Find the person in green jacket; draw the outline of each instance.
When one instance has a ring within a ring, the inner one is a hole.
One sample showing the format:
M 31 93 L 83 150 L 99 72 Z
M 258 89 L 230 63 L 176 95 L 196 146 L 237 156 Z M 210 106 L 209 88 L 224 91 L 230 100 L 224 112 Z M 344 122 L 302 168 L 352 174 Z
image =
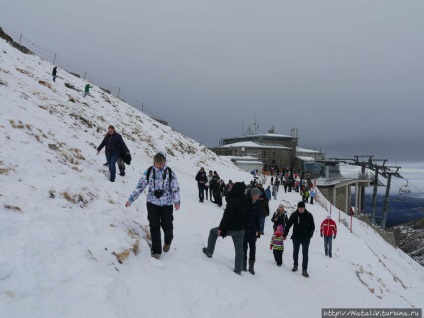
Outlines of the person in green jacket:
M 84 98 L 86 95 L 90 95 L 89 90 L 89 89 L 93 87 L 89 85 L 91 84 L 86 84 L 85 87 Z

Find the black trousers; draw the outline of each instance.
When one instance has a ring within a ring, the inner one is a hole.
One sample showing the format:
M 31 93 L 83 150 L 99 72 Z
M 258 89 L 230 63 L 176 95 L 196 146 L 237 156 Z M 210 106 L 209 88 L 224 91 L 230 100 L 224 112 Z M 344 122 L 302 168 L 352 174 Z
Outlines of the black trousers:
M 198 183 L 199 197 L 199 201 L 202 202 L 204 201 L 204 197 L 205 185 L 202 183 Z
M 300 250 L 300 246 L 302 246 L 302 257 L 303 255 L 302 264 L 302 271 L 306 271 L 308 267 L 308 253 L 310 241 L 310 238 L 306 238 L 298 239 L 292 238 L 293 244 L 293 261 L 295 266 L 298 266 L 298 255 Z
M 161 206 L 155 205 L 147 201 L 147 207 L 150 230 L 152 242 L 152 248 L 151 250 L 152 254 L 161 254 L 162 250 L 161 236 L 161 232 L 160 228 L 162 228 L 164 235 L 164 243 L 170 245 L 172 241 L 173 237 L 173 205 Z
M 281 265 L 283 262 L 282 258 L 283 252 L 283 250 L 277 250 L 273 249 L 273 253 L 275 261 L 276 261 L 277 265 Z
M 249 260 L 254 261 L 255 261 L 256 249 L 256 242 L 249 242 L 245 236 L 243 242 L 244 261 L 247 261 L 247 252 L 249 247 Z

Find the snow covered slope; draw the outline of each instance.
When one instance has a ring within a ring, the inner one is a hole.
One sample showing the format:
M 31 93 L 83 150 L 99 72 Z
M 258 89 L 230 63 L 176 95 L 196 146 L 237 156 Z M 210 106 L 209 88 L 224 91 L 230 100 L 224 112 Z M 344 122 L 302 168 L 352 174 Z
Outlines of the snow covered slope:
M 355 220 L 351 234 L 346 226 L 347 222 L 342 217 L 337 238 L 333 244 L 333 259 L 325 258 L 318 229 L 327 212 L 319 205 L 308 205 L 307 209 L 313 213 L 317 229 L 310 246 L 309 279 L 292 272 L 292 242 L 287 239 L 283 266 L 278 268 L 269 249 L 272 226 L 267 218 L 265 234 L 257 243 L 256 276 L 244 272 L 241 277 L 233 273 L 234 253 L 231 238 L 219 239 L 213 259 L 207 259 L 201 250 L 205 246 L 210 228 L 218 225 L 224 209 L 209 202 L 199 203 L 194 177 L 200 166 L 218 171 L 224 180 L 249 181 L 250 175 L 236 168 L 229 160 L 221 159 L 198 143 L 159 123 L 96 87 L 90 90 L 92 95 L 83 99 L 84 81 L 59 69 L 56 83 L 51 80 L 52 65 L 32 55 L 24 55 L 0 39 L 0 317 L 277 317 L 320 317 L 322 307 L 422 307 L 424 296 L 424 269 L 403 252 L 389 245 L 364 223 Z M 147 221 L 144 193 L 129 209 L 123 205 L 143 172 L 151 163 L 151 158 L 159 150 L 168 153 L 168 163 L 179 179 L 182 199 L 180 210 L 174 212 L 174 240 L 170 251 L 157 260 L 151 258 L 146 237 Z M 103 153 L 97 156 L 96 149 L 110 123 L 123 136 L 134 157 L 125 177 L 117 176 L 116 183 L 110 183 Z M 270 205 L 273 212 L 280 202 L 284 202 L 289 212 L 294 211 L 299 195 L 280 192 Z

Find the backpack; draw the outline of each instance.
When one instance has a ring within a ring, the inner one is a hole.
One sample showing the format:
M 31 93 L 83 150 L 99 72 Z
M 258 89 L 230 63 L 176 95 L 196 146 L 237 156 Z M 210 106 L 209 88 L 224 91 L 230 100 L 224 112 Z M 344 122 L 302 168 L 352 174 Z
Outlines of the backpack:
M 171 168 L 167 167 L 163 174 L 163 182 L 166 178 L 166 173 L 168 170 L 169 180 L 169 188 L 171 188 L 172 175 L 172 171 Z M 153 166 L 151 166 L 147 169 L 146 178 L 149 183 L 149 178 L 152 170 L 153 168 Z M 153 169 L 153 175 L 155 178 L 155 172 Z

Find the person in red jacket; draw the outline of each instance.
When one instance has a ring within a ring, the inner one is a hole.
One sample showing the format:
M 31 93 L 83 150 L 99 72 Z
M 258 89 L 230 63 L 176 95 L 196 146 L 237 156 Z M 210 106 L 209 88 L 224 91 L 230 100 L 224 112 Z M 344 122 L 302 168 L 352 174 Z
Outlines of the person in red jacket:
M 330 257 L 331 259 L 332 257 L 332 238 L 336 239 L 337 230 L 337 226 L 335 222 L 331 219 L 331 215 L 329 214 L 328 214 L 326 219 L 321 223 L 320 232 L 321 237 L 324 237 L 324 241 L 325 255 Z

